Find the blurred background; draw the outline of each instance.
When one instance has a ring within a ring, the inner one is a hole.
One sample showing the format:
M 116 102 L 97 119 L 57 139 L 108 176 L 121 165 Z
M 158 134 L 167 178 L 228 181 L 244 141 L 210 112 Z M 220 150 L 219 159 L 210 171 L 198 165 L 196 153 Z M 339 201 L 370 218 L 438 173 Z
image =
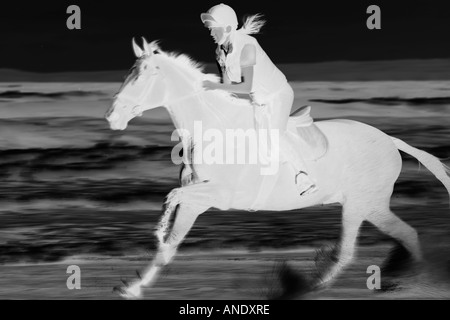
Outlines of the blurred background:
M 62 262 L 74 257 L 116 257 L 123 262 L 137 256 L 144 262 L 151 258 L 156 245 L 153 230 L 160 216 L 164 197 L 172 188 L 177 187 L 179 168 L 171 162 L 170 155 L 175 142 L 170 141 L 173 125 L 166 111 L 161 108 L 146 112 L 143 117 L 132 120 L 126 131 L 112 132 L 104 116 L 135 58 L 131 48 L 131 38 L 145 36 L 148 41 L 159 39 L 163 50 L 185 53 L 206 66 L 206 71 L 217 73 L 214 61 L 215 46 L 198 16 L 219 2 L 206 1 L 146 3 L 131 1 L 118 5 L 110 1 L 40 2 L 29 4 L 10 2 L 1 6 L 0 21 L 2 40 L 0 55 L 0 270 L 9 275 L 1 280 L 0 298 L 61 297 L 48 287 L 30 283 L 40 271 L 31 267 Z M 443 2 L 369 1 L 347 2 L 316 1 L 297 3 L 295 7 L 288 2 L 228 1 L 241 19 L 248 14 L 263 13 L 268 21 L 257 39 L 268 54 L 286 75 L 295 91 L 294 108 L 309 104 L 315 120 L 338 118 L 354 119 L 374 126 L 438 157 L 450 165 L 450 42 L 446 40 L 450 30 L 449 13 Z M 287 212 L 247 212 L 211 210 L 201 216 L 180 249 L 181 252 L 240 250 L 262 253 L 257 260 L 274 259 L 266 250 L 313 249 L 338 240 L 340 232 L 340 206 L 325 206 Z M 431 237 L 438 244 L 447 244 L 450 227 L 448 195 L 438 180 L 414 159 L 404 154 L 404 166 L 392 199 L 392 208 L 403 219 L 418 230 L 421 237 Z M 366 223 L 362 229 L 359 245 L 367 247 L 391 243 L 390 239 Z M 81 8 L 81 30 L 68 30 L 66 8 L 75 3 Z M 366 8 L 375 3 L 381 8 L 381 30 L 368 30 Z M 65 270 L 59 276 L 64 288 Z M 18 264 L 28 267 L 20 269 L 9 267 Z M 171 288 L 178 288 L 181 282 L 174 282 Z M 205 297 L 202 290 L 195 298 Z M 183 290 L 171 293 L 175 298 Z

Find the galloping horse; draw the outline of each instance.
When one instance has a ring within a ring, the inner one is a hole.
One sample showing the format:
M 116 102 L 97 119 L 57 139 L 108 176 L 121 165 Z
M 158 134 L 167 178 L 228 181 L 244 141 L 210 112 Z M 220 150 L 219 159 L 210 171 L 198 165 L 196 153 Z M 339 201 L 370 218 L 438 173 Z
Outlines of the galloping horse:
M 390 200 L 395 183 L 401 171 L 402 159 L 399 150 L 407 153 L 416 158 L 430 170 L 443 184 L 450 195 L 450 169 L 433 156 L 398 139 L 387 135 L 374 127 L 355 121 L 339 119 L 315 122 L 316 126 L 321 130 L 328 140 L 328 151 L 321 157 L 305 161 L 310 173 L 319 187 L 319 191 L 299 197 L 292 179 L 294 169 L 282 162 L 276 175 L 268 179 L 275 179 L 271 191 L 262 198 L 260 193 L 268 176 L 261 175 L 259 165 L 204 163 L 185 165 L 181 173 L 181 186 L 170 192 L 163 208 L 164 212 L 156 231 L 159 242 L 157 254 L 142 277 L 120 289 L 122 296 L 130 298 L 141 297 L 143 287 L 149 286 L 156 278 L 158 271 L 172 260 L 179 245 L 191 228 L 199 215 L 211 208 L 249 210 L 265 210 L 280 211 L 298 209 L 316 205 L 338 203 L 342 204 L 342 235 L 338 247 L 337 258 L 317 281 L 316 286 L 323 286 L 336 277 L 343 268 L 351 262 L 360 226 L 366 219 L 386 234 L 398 240 L 410 253 L 415 260 L 420 261 L 422 256 L 417 232 L 393 213 L 390 209 Z M 166 107 L 176 128 L 193 133 L 195 121 L 201 121 L 204 129 L 213 128 L 222 132 L 228 129 L 255 129 L 253 107 L 249 101 L 237 98 L 220 90 L 203 90 L 202 83 L 205 79 L 219 81 L 217 76 L 204 74 L 200 66 L 184 55 L 168 53 L 161 50 L 155 42 L 149 43 L 144 39 L 142 49 L 133 41 L 133 47 L 137 60 L 106 114 L 111 130 L 124 130 L 130 120 L 147 110 L 162 106 Z M 182 136 L 184 152 L 193 147 L 193 153 L 203 152 L 186 137 Z M 294 119 L 290 119 L 290 133 L 296 135 Z

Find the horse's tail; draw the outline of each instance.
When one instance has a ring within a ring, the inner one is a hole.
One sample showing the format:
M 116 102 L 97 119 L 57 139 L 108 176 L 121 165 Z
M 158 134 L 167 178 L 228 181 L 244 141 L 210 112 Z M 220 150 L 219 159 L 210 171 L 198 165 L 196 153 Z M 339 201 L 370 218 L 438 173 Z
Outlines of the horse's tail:
M 413 147 L 409 145 L 403 141 L 397 138 L 391 137 L 392 140 L 397 148 L 402 151 L 414 157 L 418 160 L 430 171 L 435 175 L 438 180 L 440 180 L 447 190 L 450 197 L 450 168 L 443 163 L 436 157 L 422 150 Z

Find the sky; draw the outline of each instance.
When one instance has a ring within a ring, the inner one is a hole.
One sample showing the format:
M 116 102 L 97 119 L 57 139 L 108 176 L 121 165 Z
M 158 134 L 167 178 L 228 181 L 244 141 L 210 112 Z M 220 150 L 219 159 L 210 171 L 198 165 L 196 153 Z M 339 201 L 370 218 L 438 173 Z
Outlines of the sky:
M 28 3 L 14 0 L 0 6 L 0 27 L 2 38 L 0 54 L 0 69 L 5 68 L 41 72 L 120 70 L 128 69 L 134 60 L 131 44 L 132 37 L 145 36 L 149 41 L 159 39 L 164 50 L 183 52 L 204 63 L 214 62 L 214 44 L 208 30 L 200 23 L 200 14 L 221 1 L 157 1 L 153 0 L 139 1 L 134 0 L 120 1 L 46 1 Z M 275 63 L 302 63 L 343 60 L 352 61 L 450 58 L 450 10 L 444 7 L 445 1 L 417 1 L 413 3 L 402 0 L 381 1 L 377 0 L 337 1 L 312 0 L 308 1 L 223 1 L 234 8 L 240 20 L 247 14 L 262 13 L 268 22 L 256 38 Z M 66 10 L 70 4 L 77 4 L 81 10 L 81 30 L 69 30 L 66 26 L 67 15 Z M 367 15 L 366 10 L 370 4 L 377 4 L 381 10 L 381 30 L 369 30 L 366 26 Z

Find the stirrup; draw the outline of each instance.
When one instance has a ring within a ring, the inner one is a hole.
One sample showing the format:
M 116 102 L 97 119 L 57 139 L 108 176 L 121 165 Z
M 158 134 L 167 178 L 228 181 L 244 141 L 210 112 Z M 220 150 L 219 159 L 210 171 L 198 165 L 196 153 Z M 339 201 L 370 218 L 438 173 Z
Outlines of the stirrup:
M 312 185 L 306 190 L 300 193 L 300 196 L 302 196 L 314 193 L 318 190 L 315 184 Z
M 302 196 L 316 192 L 318 190 L 315 184 L 313 182 L 308 188 L 300 192 L 300 196 Z M 297 178 L 300 174 L 304 174 L 307 177 L 309 177 L 307 173 L 303 171 L 300 171 L 296 174 L 295 179 L 295 184 L 297 188 L 299 187 Z

